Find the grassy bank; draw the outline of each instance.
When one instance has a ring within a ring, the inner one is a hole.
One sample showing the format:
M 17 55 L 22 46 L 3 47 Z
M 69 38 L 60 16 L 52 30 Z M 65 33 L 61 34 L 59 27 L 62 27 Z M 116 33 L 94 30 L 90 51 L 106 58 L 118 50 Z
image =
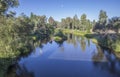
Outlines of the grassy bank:
M 102 46 L 113 50 L 114 52 L 119 53 L 120 53 L 120 36 L 119 36 L 115 34 L 111 35 L 112 34 L 109 34 L 105 36 L 103 35 L 105 34 L 89 34 L 85 35 L 86 37 L 92 39 L 93 42 L 98 44 Z
M 86 37 L 90 39 L 91 39 L 91 41 L 95 42 L 93 43 L 98 43 L 97 39 L 95 38 L 94 37 L 91 32 L 84 31 L 83 33 L 83 31 L 73 30 L 68 29 L 64 29 L 63 32 L 64 33 L 69 33 L 80 36 Z
M 89 31 L 89 33 L 86 31 L 73 30 L 68 29 L 64 29 L 63 32 L 64 33 L 70 33 L 75 35 L 84 36 L 87 34 L 91 34 Z

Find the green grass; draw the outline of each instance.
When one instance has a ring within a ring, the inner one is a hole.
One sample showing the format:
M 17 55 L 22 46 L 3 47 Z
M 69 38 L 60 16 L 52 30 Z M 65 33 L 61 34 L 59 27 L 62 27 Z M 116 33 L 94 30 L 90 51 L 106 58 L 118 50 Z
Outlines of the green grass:
M 93 38 L 90 40 L 94 43 L 98 44 L 98 43 L 97 39 Z
M 92 34 L 90 33 L 89 33 L 86 31 L 72 30 L 68 29 L 64 29 L 63 32 L 64 33 L 70 33 L 75 35 L 84 36 L 87 34 Z
M 61 37 L 57 36 L 56 36 L 52 38 L 56 41 L 61 41 L 63 39 Z

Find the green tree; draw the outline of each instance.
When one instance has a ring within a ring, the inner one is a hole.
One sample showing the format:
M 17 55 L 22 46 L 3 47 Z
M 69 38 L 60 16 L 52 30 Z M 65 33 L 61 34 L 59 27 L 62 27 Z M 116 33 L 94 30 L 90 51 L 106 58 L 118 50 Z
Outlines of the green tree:
M 67 17 L 66 20 L 66 24 L 68 29 L 72 29 L 73 23 L 72 22 L 72 18 L 71 17 Z
M 94 19 L 92 23 L 93 27 L 96 25 L 96 21 Z
M 89 19 L 86 21 L 86 28 L 87 32 L 91 32 L 90 31 L 92 28 L 92 24 Z
M 101 10 L 99 15 L 99 19 L 97 23 L 95 25 L 93 30 L 99 32 L 103 32 L 107 31 L 107 15 L 105 11 Z
M 110 19 L 109 18 L 109 22 L 107 26 L 108 28 L 117 32 L 118 34 L 120 30 L 120 17 L 114 17 Z
M 105 11 L 101 10 L 99 16 L 99 23 L 103 25 L 105 25 L 107 21 L 107 17 L 108 17 Z
M 6 14 L 5 13 L 9 8 L 18 6 L 19 4 L 18 0 L 0 0 L 0 15 Z
M 79 27 L 79 20 L 77 15 L 76 14 L 73 18 L 73 28 L 71 29 L 78 29 Z
M 87 18 L 86 14 L 82 14 L 80 20 L 81 18 L 81 27 L 84 32 L 86 28 L 86 23 L 87 19 L 85 18 Z
M 55 27 L 56 27 L 57 23 L 56 22 L 53 18 L 54 17 L 49 17 L 48 22 L 49 20 L 49 24 Z
M 105 11 L 101 10 L 99 16 L 99 26 L 101 27 L 99 27 L 102 31 L 106 31 L 107 28 L 106 27 L 107 23 L 106 25 L 107 21 L 107 17 L 108 17 Z

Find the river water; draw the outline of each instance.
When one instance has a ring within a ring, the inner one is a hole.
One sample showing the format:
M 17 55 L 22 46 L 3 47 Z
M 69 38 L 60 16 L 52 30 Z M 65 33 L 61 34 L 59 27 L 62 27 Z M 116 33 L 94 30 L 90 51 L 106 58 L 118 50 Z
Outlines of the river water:
M 43 44 L 37 47 L 27 56 L 21 57 L 18 61 L 18 66 L 15 71 L 17 77 L 120 77 L 120 61 L 113 53 L 106 49 L 105 49 L 94 43 L 89 39 L 82 37 L 69 34 L 67 40 L 63 42 L 48 41 L 47 43 L 43 43 Z

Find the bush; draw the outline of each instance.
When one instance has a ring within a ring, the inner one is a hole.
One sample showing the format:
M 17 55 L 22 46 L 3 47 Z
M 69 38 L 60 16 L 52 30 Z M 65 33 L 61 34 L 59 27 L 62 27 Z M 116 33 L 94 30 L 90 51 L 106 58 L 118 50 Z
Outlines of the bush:
M 61 37 L 57 36 L 55 36 L 54 39 L 56 41 L 61 41 L 63 39 Z
M 55 38 L 56 36 L 58 40 L 58 36 L 60 40 L 61 37 L 62 40 L 66 40 L 67 38 L 68 37 L 64 35 L 62 31 L 62 29 L 61 31 L 60 29 L 56 31 L 55 34 Z
M 85 37 L 89 38 L 93 38 L 95 36 L 92 34 L 85 34 Z
M 94 39 L 91 39 L 93 43 L 99 44 L 98 43 L 98 41 L 97 40 L 93 38 Z

